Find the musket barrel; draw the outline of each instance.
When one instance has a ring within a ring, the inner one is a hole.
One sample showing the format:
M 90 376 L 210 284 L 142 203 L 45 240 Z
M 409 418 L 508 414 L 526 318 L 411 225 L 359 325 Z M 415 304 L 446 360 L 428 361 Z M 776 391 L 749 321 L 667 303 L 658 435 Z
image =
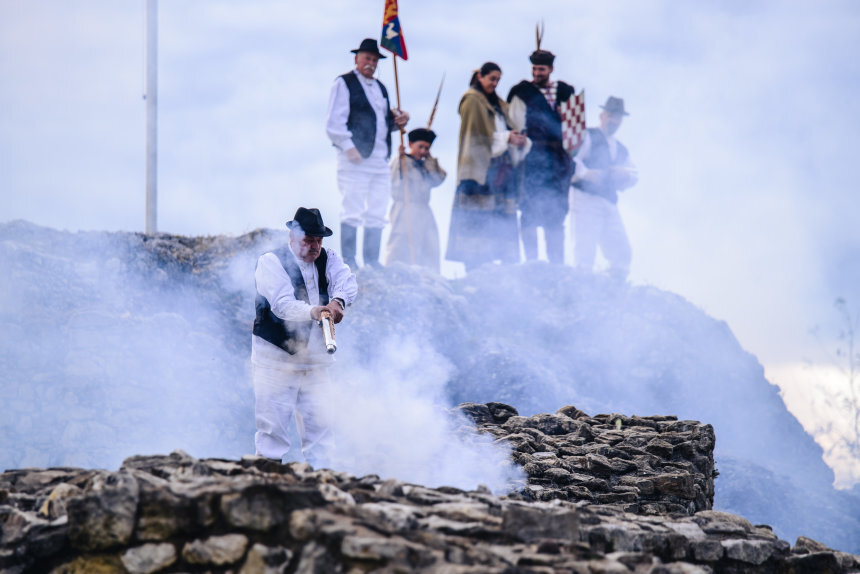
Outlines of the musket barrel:
M 320 319 L 319 324 L 322 329 L 326 350 L 329 354 L 333 354 L 337 349 L 335 338 L 335 334 L 334 325 L 331 320 L 331 314 L 327 311 L 322 311 L 320 314 Z

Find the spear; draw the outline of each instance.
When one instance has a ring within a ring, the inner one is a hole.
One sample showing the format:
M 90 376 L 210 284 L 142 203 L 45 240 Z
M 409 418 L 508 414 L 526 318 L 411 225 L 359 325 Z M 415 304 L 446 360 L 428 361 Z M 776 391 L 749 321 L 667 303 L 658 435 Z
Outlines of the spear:
M 435 100 L 427 125 L 427 129 L 430 130 L 436 112 L 445 78 L 445 72 L 443 75 Z

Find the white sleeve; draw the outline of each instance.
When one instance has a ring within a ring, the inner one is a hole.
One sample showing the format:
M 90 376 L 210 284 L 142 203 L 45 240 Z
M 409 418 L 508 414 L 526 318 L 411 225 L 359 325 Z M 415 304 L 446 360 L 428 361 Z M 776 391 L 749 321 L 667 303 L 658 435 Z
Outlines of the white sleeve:
M 338 297 L 344 300 L 347 306 L 351 305 L 355 300 L 357 293 L 357 283 L 354 274 L 337 253 L 331 249 L 327 249 L 327 260 L 326 273 L 329 286 L 328 291 L 331 299 Z
M 344 152 L 355 147 L 352 138 L 352 134 L 347 127 L 347 123 L 349 115 L 349 91 L 343 78 L 338 77 L 332 86 L 329 100 L 326 124 L 326 131 L 329 138 L 336 147 Z
M 572 179 L 572 183 L 583 179 L 589 170 L 584 164 L 584 160 L 590 156 L 591 144 L 590 132 L 586 130 L 584 136 L 583 142 L 576 152 L 573 158 L 575 166 L 574 174 Z
M 508 111 L 510 119 L 514 129 L 521 132 L 525 131 L 526 121 L 526 115 L 527 109 L 523 100 L 517 96 L 514 96 L 510 102 Z
M 289 277 L 275 253 L 266 253 L 258 259 L 255 277 L 257 292 L 267 299 L 274 315 L 283 320 L 290 321 L 308 321 L 312 320 L 310 312 L 312 306 L 300 300 L 296 300 L 292 283 Z

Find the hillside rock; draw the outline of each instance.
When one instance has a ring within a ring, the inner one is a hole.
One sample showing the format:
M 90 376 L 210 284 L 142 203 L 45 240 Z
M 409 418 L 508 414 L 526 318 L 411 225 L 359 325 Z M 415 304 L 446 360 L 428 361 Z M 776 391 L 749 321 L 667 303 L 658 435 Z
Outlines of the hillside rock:
M 798 539 L 793 549 L 766 526 L 753 524 L 740 516 L 709 510 L 664 515 L 634 514 L 615 504 L 574 503 L 560 500 L 525 502 L 529 491 L 500 498 L 481 488 L 469 491 L 448 487 L 433 489 L 373 475 L 358 477 L 330 470 L 315 470 L 305 463 L 284 464 L 250 455 L 239 460 L 197 459 L 178 451 L 168 456 L 137 456 L 126 460 L 116 472 L 67 468 L 13 470 L 0 475 L 0 571 L 11 574 L 91 572 L 118 573 L 188 572 L 299 573 L 421 572 L 432 573 L 656 573 L 758 572 L 835 573 L 860 571 L 860 557 L 835 551 L 809 538 Z M 523 418 L 523 428 L 537 429 L 553 417 L 565 424 L 566 414 Z M 691 436 L 708 430 L 692 422 L 683 422 Z M 631 440 L 641 433 L 634 426 L 618 433 Z M 652 504 L 645 493 L 638 510 Z M 675 475 L 700 480 L 679 468 Z M 498 431 L 487 421 L 482 432 Z M 460 407 L 476 413 L 477 404 Z M 529 488 L 541 479 L 530 476 Z
M 716 436 L 714 509 L 741 514 L 756 523 L 770 523 L 779 537 L 792 539 L 805 534 L 840 549 L 860 552 L 860 499 L 856 492 L 835 491 L 820 449 L 787 410 L 756 358 L 742 349 L 728 327 L 676 295 L 648 286 L 618 285 L 601 276 L 584 276 L 567 267 L 533 263 L 515 266 L 487 266 L 453 281 L 418 269 L 401 266 L 359 271 L 359 298 L 338 330 L 337 374 L 342 381 L 355 365 L 376 373 L 379 364 L 398 361 L 380 350 L 411 344 L 421 355 L 386 388 L 409 388 L 409 374 L 445 370 L 440 400 L 447 405 L 496 401 L 514 406 L 522 416 L 553 412 L 559 405 L 573 404 L 590 413 L 670 414 L 711 424 Z M 262 229 L 237 237 L 185 237 L 157 234 L 56 231 L 20 221 L 0 224 L 0 265 L 5 270 L 0 290 L 0 398 L 7 416 L 0 418 L 0 468 L 45 467 L 117 468 L 129 454 L 184 450 L 200 457 L 236 459 L 253 450 L 253 402 L 248 365 L 253 299 L 253 270 L 257 255 L 284 241 L 284 233 Z M 575 471 L 548 467 L 547 482 L 577 484 Z M 675 443 L 661 439 L 641 450 L 656 456 L 674 455 Z M 581 455 L 594 469 L 606 468 L 601 451 Z

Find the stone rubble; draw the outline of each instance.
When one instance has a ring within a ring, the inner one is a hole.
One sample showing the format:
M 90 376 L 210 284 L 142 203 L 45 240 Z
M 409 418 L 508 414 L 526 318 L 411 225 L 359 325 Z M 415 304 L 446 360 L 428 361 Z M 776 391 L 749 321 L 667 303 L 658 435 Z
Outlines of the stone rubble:
M 48 573 L 52 574 L 209 572 L 242 574 L 481 573 L 517 574 L 702 573 L 860 573 L 860 559 L 801 536 L 793 546 L 775 536 L 768 525 L 754 525 L 741 516 L 710 510 L 713 499 L 713 432 L 709 425 L 666 417 L 631 417 L 615 414 L 590 417 L 571 406 L 554 413 L 522 418 L 507 404 L 467 404 L 456 409 L 475 420 L 479 430 L 514 445 L 513 458 L 527 469 L 528 482 L 507 496 L 494 496 L 483 485 L 470 492 L 451 487 L 429 488 L 373 475 L 358 477 L 333 470 L 315 470 L 305 463 L 284 464 L 250 455 L 238 460 L 196 459 L 178 450 L 170 455 L 130 457 L 117 472 L 68 468 L 9 470 L 0 475 L 0 572 L 8 574 Z

